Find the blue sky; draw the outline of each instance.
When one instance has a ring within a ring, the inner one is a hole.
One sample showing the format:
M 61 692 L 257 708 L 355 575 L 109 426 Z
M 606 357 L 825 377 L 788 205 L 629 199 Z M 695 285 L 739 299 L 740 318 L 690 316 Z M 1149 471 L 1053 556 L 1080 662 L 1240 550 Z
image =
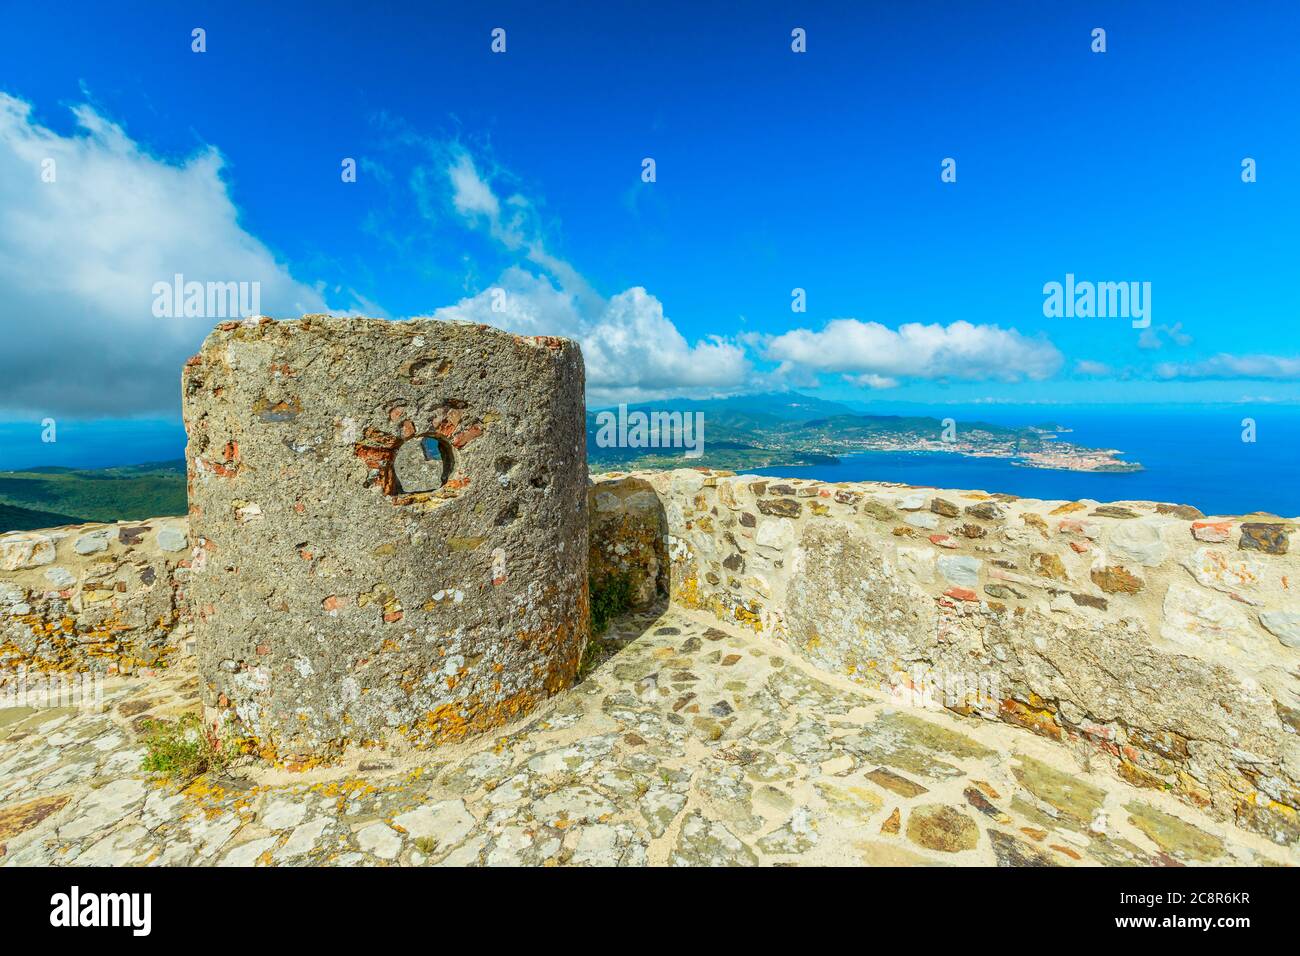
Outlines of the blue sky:
M 902 4 L 691 4 L 422 4 L 377 11 L 364 4 L 117 4 L 9 5 L 0 50 L 0 323 L 9 346 L 0 357 L 0 419 L 174 417 L 179 407 L 178 368 L 215 320 L 153 317 L 151 284 L 181 271 L 188 279 L 260 281 L 263 311 L 278 317 L 325 309 L 383 315 L 475 318 L 523 331 L 573 335 L 584 343 L 592 403 L 789 388 L 868 403 L 1300 402 L 1295 225 L 1300 219 L 1295 4 L 1002 3 Z M 1043 286 L 1070 273 L 1080 280 L 1151 283 L 1151 328 L 1140 332 L 1125 318 L 1045 318 Z M 58 181 L 41 183 L 40 161 L 57 158 Z M 340 181 L 342 158 L 358 160 L 357 183 Z M 792 28 L 807 30 L 807 53 L 791 52 Z M 506 29 L 506 53 L 490 52 L 492 28 Z M 957 182 L 940 182 L 940 162 L 956 159 Z M 806 289 L 807 312 L 791 312 L 792 289 Z M 1241 182 L 1244 157 L 1256 160 L 1258 182 Z M 207 52 L 191 52 L 193 28 L 206 29 Z M 1106 29 L 1106 53 L 1091 52 L 1093 28 Z M 496 288 L 508 293 L 504 314 L 487 307 Z M 656 160 L 656 182 L 641 182 L 643 158 Z

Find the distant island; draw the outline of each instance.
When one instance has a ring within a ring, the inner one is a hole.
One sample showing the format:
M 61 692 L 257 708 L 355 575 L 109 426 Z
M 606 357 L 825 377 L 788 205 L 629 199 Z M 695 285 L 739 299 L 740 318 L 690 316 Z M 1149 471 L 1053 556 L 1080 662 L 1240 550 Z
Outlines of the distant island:
M 871 452 L 930 452 L 1005 459 L 1020 467 L 1087 472 L 1121 473 L 1143 471 L 1140 463 L 1123 460 L 1121 450 L 1093 448 L 1058 439 L 1070 430 L 1056 423 L 1012 427 L 977 421 L 952 422 L 933 417 L 860 414 L 841 404 L 788 392 L 722 399 L 684 400 L 628 406 L 628 412 L 704 414 L 705 430 L 702 456 L 687 460 L 681 448 L 633 447 L 601 447 L 597 417 L 601 410 L 589 410 L 587 417 L 589 463 L 593 471 L 621 468 L 663 468 L 696 465 L 739 471 L 776 467 L 838 463 L 841 457 Z

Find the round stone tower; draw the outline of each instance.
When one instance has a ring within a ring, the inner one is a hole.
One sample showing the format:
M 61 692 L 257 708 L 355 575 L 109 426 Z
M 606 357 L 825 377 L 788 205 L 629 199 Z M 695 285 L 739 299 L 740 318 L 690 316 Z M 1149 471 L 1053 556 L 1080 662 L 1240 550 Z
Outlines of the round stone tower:
M 218 325 L 183 371 L 183 394 L 192 536 L 190 595 L 207 707 L 234 713 L 247 731 L 286 760 L 397 732 L 423 744 L 453 741 L 509 722 L 574 681 L 587 632 L 587 523 L 583 361 L 577 344 L 559 338 L 521 337 L 485 326 L 425 321 L 402 322 L 309 315 L 296 320 L 255 319 Z

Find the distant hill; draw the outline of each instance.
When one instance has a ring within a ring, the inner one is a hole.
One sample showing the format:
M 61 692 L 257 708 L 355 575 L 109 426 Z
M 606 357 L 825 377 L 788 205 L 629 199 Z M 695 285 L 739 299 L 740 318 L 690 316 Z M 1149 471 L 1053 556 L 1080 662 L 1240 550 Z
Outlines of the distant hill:
M 679 399 L 629 405 L 626 412 L 704 414 L 704 455 L 697 459 L 684 459 L 682 449 L 600 447 L 597 439 L 599 416 L 604 411 L 618 412 L 613 408 L 587 410 L 588 459 L 592 470 L 638 467 L 648 468 L 698 465 L 734 469 L 760 468 L 778 464 L 830 464 L 838 460 L 800 440 L 799 432 L 807 421 L 822 417 L 852 414 L 848 406 L 794 393 L 773 393 L 704 400 Z
M 11 531 L 23 531 L 54 527 L 63 525 L 84 523 L 86 519 L 51 512 L 34 510 L 0 503 L 0 532 Z
M 0 530 L 22 530 L 88 521 L 132 520 L 167 515 L 184 515 L 187 511 L 185 466 L 182 460 L 97 469 L 78 469 L 48 466 L 19 471 L 0 472 Z

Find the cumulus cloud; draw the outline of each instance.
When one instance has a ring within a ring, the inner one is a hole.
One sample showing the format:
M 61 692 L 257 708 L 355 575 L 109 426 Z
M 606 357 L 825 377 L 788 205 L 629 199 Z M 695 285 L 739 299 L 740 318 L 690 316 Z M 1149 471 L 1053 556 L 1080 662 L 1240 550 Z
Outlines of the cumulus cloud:
M 1144 329 L 1139 337 L 1138 344 L 1140 348 L 1148 350 L 1160 349 L 1168 342 L 1178 346 L 1186 346 L 1191 344 L 1193 340 L 1192 336 L 1183 332 L 1181 323 L 1176 323 L 1172 326 L 1166 325 L 1151 326 Z
M 532 201 L 517 193 L 501 199 L 468 152 L 454 148 L 446 165 L 451 207 L 470 225 L 484 230 L 507 250 L 517 252 L 539 272 L 515 264 L 507 269 L 493 287 L 433 312 L 433 319 L 482 322 L 522 334 L 560 335 L 578 340 L 582 347 L 586 366 L 588 397 L 593 403 L 634 402 L 681 395 L 707 395 L 742 388 L 753 371 L 742 345 L 717 336 L 690 344 L 665 314 L 662 303 L 643 287 L 631 287 L 607 299 L 597 294 L 576 268 L 549 250 Z
M 1092 360 L 1078 360 L 1075 365 L 1075 372 L 1081 375 L 1097 377 L 1113 375 L 1113 369 L 1105 363 Z
M 1188 363 L 1160 363 L 1155 370 L 1158 377 L 1165 379 L 1245 379 L 1300 380 L 1300 357 L 1288 357 L 1263 354 L 1249 355 L 1235 355 L 1221 353 L 1206 359 Z
M 175 163 L 150 155 L 120 128 L 86 105 L 73 108 L 79 131 L 65 137 L 35 123 L 28 103 L 0 92 L 0 299 L 3 303 L 3 349 L 0 354 L 0 412 L 94 417 L 178 411 L 180 368 L 218 318 L 155 318 L 153 286 L 181 273 L 188 282 L 259 282 L 261 312 L 282 315 L 326 311 L 319 289 L 296 280 L 265 245 L 242 228 L 221 173 L 222 160 L 216 149 L 206 148 Z M 54 182 L 42 181 L 42 172 L 53 168 Z
M 893 330 L 877 322 L 836 318 L 819 331 L 795 329 L 768 340 L 765 355 L 781 363 L 781 370 L 810 370 L 841 373 L 851 382 L 872 389 L 895 387 L 904 379 L 1017 382 L 1025 379 L 1042 380 L 1057 372 L 1063 360 L 1060 352 L 1046 339 L 1026 337 L 1014 329 L 958 321 L 947 325 L 906 323 Z
M 614 295 L 592 314 L 586 313 L 575 295 L 558 287 L 550 277 L 540 276 L 515 265 L 503 273 L 498 286 L 434 312 L 433 319 L 480 322 L 525 335 L 558 335 L 579 340 L 583 350 L 589 399 L 595 404 L 643 401 L 688 394 L 710 394 L 737 389 L 745 384 L 751 370 L 743 347 L 718 338 L 690 344 L 666 316 L 658 299 L 639 286 Z

